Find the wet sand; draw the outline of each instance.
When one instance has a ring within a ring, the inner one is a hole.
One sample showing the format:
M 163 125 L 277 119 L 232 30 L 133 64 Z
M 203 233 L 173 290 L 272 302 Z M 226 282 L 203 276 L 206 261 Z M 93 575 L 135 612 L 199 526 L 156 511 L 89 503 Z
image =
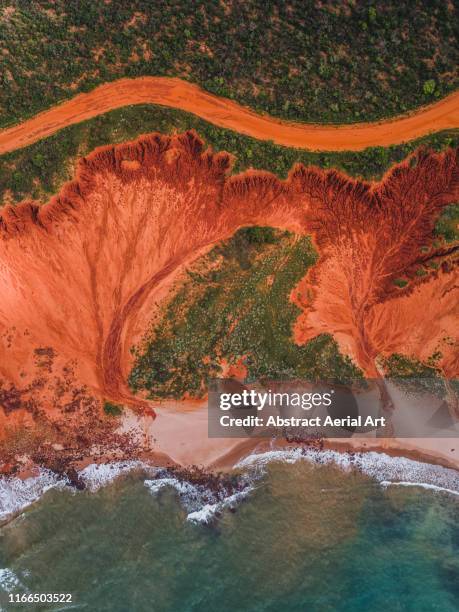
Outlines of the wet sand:
M 101 85 L 88 93 L 84 93 L 51 108 L 20 124 L 0 131 L 0 155 L 24 147 L 53 134 L 63 128 L 92 118 L 109 111 L 129 105 L 144 104 L 157 104 L 189 112 L 217 126 L 235 131 L 257 139 L 271 141 L 281 145 L 319 151 L 363 150 L 368 147 L 396 145 L 441 130 L 459 127 L 459 91 L 454 93 L 432 104 L 407 115 L 380 122 L 354 124 L 337 126 L 294 123 L 259 114 L 228 99 L 215 96 L 190 83 L 177 78 L 161 77 L 142 77 L 134 79 L 122 79 Z

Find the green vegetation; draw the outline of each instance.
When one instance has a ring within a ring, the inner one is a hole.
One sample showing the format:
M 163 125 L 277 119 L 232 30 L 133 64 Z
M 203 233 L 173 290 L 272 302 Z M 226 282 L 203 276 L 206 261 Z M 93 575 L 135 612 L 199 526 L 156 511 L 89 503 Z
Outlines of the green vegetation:
M 106 415 L 110 416 L 115 417 L 121 416 L 123 413 L 123 408 L 121 405 L 107 401 L 105 401 L 104 404 L 103 408 Z
M 436 82 L 432 79 L 428 79 L 430 80 L 425 81 L 423 87 L 424 94 L 427 96 L 434 94 L 436 86 Z
M 200 396 L 205 392 L 207 379 L 221 375 L 222 359 L 231 364 L 242 363 L 246 366 L 248 379 L 334 379 L 347 380 L 362 375 L 349 358 L 341 355 L 333 338 L 327 335 L 319 336 L 303 346 L 295 345 L 292 336 L 292 327 L 301 310 L 289 301 L 290 292 L 317 258 L 308 237 L 299 238 L 289 233 L 266 228 L 240 229 L 231 239 L 214 247 L 211 252 L 198 260 L 187 272 L 187 278 L 180 282 L 173 295 L 153 321 L 152 328 L 141 345 L 133 349 L 136 359 L 129 380 L 134 391 L 145 389 L 152 398 L 180 398 L 186 392 L 193 396 Z
M 409 281 L 406 279 L 400 278 L 396 278 L 398 279 L 394 279 L 393 283 L 398 287 L 401 288 L 403 288 L 407 286 Z
M 439 363 L 442 358 L 442 352 L 437 350 L 427 359 L 423 362 L 414 356 L 410 356 L 398 353 L 394 353 L 389 357 L 380 360 L 386 378 L 391 379 L 401 388 L 409 394 L 429 393 L 443 399 L 447 399 L 448 391 L 457 394 L 459 393 L 459 381 L 449 380 L 445 380 L 441 367 L 439 367 Z
M 382 363 L 387 377 L 392 378 L 433 378 L 438 376 L 438 372 L 435 366 L 436 361 L 438 361 L 438 355 L 434 355 L 426 364 L 415 357 L 412 357 L 394 352 L 390 357 L 384 359 Z
M 362 152 L 314 153 L 258 140 L 224 129 L 216 127 L 188 113 L 152 105 L 139 105 L 112 111 L 88 121 L 64 129 L 52 136 L 25 148 L 0 156 L 0 202 L 16 202 L 29 198 L 45 201 L 59 190 L 62 184 L 73 177 L 77 158 L 88 153 L 98 146 L 123 142 L 133 139 L 142 134 L 157 131 L 163 133 L 181 132 L 193 127 L 203 139 L 217 151 L 226 150 L 236 157 L 234 171 L 238 172 L 250 167 L 272 171 L 283 179 L 296 161 L 309 165 L 313 164 L 325 168 L 337 168 L 353 176 L 360 176 L 366 179 L 377 179 L 394 163 L 400 161 L 420 145 L 425 145 L 437 150 L 459 144 L 459 131 L 444 132 L 399 146 L 370 148 Z
M 435 229 L 435 235 L 444 239 L 447 243 L 454 242 L 459 240 L 459 204 L 452 204 L 444 209 L 443 213 L 438 220 Z
M 299 0 L 239 0 L 214 2 L 210 0 L 169 0 L 162 2 L 131 0 L 127 2 L 80 0 L 3 0 L 0 10 L 0 82 L 2 90 L 0 125 L 12 124 L 81 91 L 87 91 L 104 82 L 127 76 L 156 75 L 178 76 L 197 83 L 209 91 L 232 98 L 257 110 L 290 119 L 324 122 L 350 122 L 380 118 L 406 111 L 445 95 L 458 86 L 458 21 L 454 3 L 441 0 L 386 0 L 305 1 Z

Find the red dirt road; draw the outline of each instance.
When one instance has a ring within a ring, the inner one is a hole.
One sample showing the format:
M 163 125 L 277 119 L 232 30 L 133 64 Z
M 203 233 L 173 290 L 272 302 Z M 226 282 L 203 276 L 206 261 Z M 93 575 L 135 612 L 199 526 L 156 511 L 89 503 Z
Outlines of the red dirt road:
M 135 79 L 123 79 L 102 85 L 88 93 L 80 94 L 18 125 L 0 131 L 0 155 L 24 147 L 53 134 L 64 127 L 87 120 L 111 110 L 129 105 L 153 103 L 190 112 L 211 123 L 262 140 L 270 140 L 282 145 L 304 149 L 327 151 L 360 150 L 374 146 L 387 146 L 402 143 L 440 130 L 459 127 L 459 91 L 429 106 L 424 107 L 411 114 L 376 123 L 363 123 L 339 126 L 327 126 L 290 123 L 264 115 L 260 115 L 228 99 L 215 96 L 194 85 L 176 78 L 160 77 L 142 77 Z

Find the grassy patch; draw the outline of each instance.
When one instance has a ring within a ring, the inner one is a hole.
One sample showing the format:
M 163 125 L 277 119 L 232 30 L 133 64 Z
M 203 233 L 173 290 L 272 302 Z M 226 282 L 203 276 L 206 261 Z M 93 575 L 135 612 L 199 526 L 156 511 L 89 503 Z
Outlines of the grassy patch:
M 103 408 L 106 415 L 116 417 L 121 416 L 123 413 L 123 406 L 122 406 L 118 404 L 107 401 L 105 401 L 104 404 Z
M 390 378 L 432 378 L 438 376 L 438 372 L 435 366 L 435 357 L 429 363 L 425 363 L 414 357 L 396 353 L 395 353 L 382 361 L 386 376 Z
M 228 151 L 236 157 L 234 172 L 242 171 L 249 167 L 271 171 L 284 179 L 294 163 L 340 169 L 350 175 L 367 179 L 378 179 L 394 163 L 400 161 L 421 144 L 438 150 L 459 144 L 458 131 L 443 132 L 402 145 L 385 148 L 377 147 L 360 152 L 315 153 L 256 140 L 229 130 L 218 128 L 188 113 L 152 105 L 141 105 L 115 110 L 85 122 L 63 129 L 54 135 L 25 148 L 0 156 L 0 201 L 15 203 L 27 198 L 45 201 L 52 195 L 58 192 L 62 184 L 73 177 L 77 159 L 101 145 L 121 143 L 135 138 L 139 135 L 156 131 L 167 134 L 195 129 L 206 142 L 218 151 Z
M 459 204 L 452 204 L 444 209 L 442 214 L 438 220 L 435 229 L 435 235 L 444 239 L 447 243 L 454 242 L 459 240 Z
M 379 118 L 403 112 L 436 99 L 458 86 L 457 16 L 454 3 L 441 0 L 414 0 L 410 2 L 363 0 L 308 2 L 289 0 L 216 2 L 209 0 L 187 0 L 108 2 L 53 0 L 5 0 L 0 10 L 0 76 L 2 91 L 0 126 L 14 123 L 79 92 L 89 90 L 103 82 L 127 76 L 156 75 L 179 76 L 195 82 L 214 93 L 231 97 L 258 110 L 290 119 L 324 122 L 346 122 Z
M 422 394 L 426 393 L 431 394 L 446 400 L 446 395 L 447 387 L 440 368 L 439 369 L 438 364 L 442 357 L 441 351 L 435 351 L 426 361 L 421 361 L 416 356 L 395 353 L 386 358 L 380 360 L 386 378 L 390 379 L 408 394 Z M 459 387 L 456 381 L 449 380 L 450 387 L 455 393 L 459 393 Z
M 358 377 L 360 372 L 347 357 L 341 355 L 333 338 L 324 334 L 303 346 L 296 345 L 292 338 L 292 327 L 300 311 L 289 299 L 290 292 L 317 258 L 308 237 L 299 238 L 289 233 L 265 228 L 239 230 L 231 239 L 218 245 L 208 254 L 199 259 L 187 272 L 187 277 L 176 289 L 172 297 L 155 318 L 152 328 L 141 345 L 133 349 L 136 357 L 135 364 L 130 376 L 130 384 L 134 391 L 146 390 L 151 398 L 167 397 L 180 398 L 185 392 L 198 397 L 205 393 L 208 379 L 221 374 L 222 359 L 234 364 L 243 359 L 250 379 L 345 379 Z
M 409 281 L 405 279 L 401 278 L 398 278 L 393 281 L 394 285 L 395 285 L 400 288 L 403 288 L 407 286 Z

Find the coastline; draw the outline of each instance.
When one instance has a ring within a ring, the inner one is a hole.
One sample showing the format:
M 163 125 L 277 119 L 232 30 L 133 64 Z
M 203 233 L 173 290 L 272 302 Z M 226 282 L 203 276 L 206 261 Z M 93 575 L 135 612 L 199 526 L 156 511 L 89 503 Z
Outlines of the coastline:
M 143 442 L 145 449 L 133 458 L 122 453 L 101 453 L 96 457 L 89 454 L 74 465 L 77 474 L 92 464 L 110 464 L 122 461 L 137 460 L 156 467 L 183 469 L 197 468 L 210 472 L 230 472 L 242 460 L 249 455 L 275 450 L 287 450 L 303 446 L 297 442 L 292 442 L 279 438 L 212 438 L 208 435 L 207 402 L 200 400 L 170 400 L 161 402 L 154 406 L 155 416 L 141 416 L 132 410 L 126 408 L 118 430 L 121 434 L 130 432 Z M 404 458 L 459 471 L 459 438 L 381 438 L 360 436 L 351 438 L 330 438 L 321 440 L 321 449 L 351 454 L 373 452 L 382 453 L 395 458 Z M 15 476 L 23 479 L 33 476 L 39 467 L 26 463 Z
M 274 460 L 292 464 L 303 459 L 313 465 L 334 465 L 343 471 L 356 470 L 367 476 L 384 488 L 393 485 L 418 487 L 459 497 L 459 471 L 456 464 L 439 457 L 417 450 L 391 447 L 385 442 L 366 439 L 357 444 L 347 440 L 327 440 L 311 445 L 288 441 L 249 438 L 237 441 L 232 448 L 205 466 L 194 464 L 180 464 L 165 454 L 152 450 L 132 459 L 101 455 L 95 459 L 88 456 L 79 464 L 76 481 L 37 466 L 24 470 L 13 476 L 0 476 L 0 528 L 12 522 L 40 500 L 49 489 L 67 489 L 76 494 L 80 488 L 95 493 L 123 475 L 135 471 L 144 472 L 147 478 L 144 483 L 153 492 L 157 492 L 164 486 L 173 486 L 180 498 L 190 491 L 206 500 L 213 496 L 214 503 L 203 502 L 202 507 L 189 514 L 189 521 L 206 523 L 218 516 L 223 508 L 232 506 L 252 491 L 255 481 L 260 475 L 259 468 Z M 225 482 L 232 482 L 233 474 L 244 483 L 239 490 L 237 485 L 230 490 L 225 489 Z M 215 485 L 224 493 L 223 497 L 215 496 Z
M 305 458 L 316 464 L 333 463 L 343 469 L 356 468 L 385 486 L 392 484 L 423 487 L 459 495 L 459 438 L 443 439 L 396 439 L 366 438 L 316 440 L 312 443 L 289 442 L 282 439 L 256 438 L 208 438 L 206 401 L 164 402 L 156 408 L 157 418 L 139 416 L 126 408 L 120 424 L 121 431 L 135 428 L 150 444 L 149 449 L 131 457 L 118 453 L 100 453 L 97 457 L 89 455 L 74 465 L 73 474 L 68 477 L 25 462 L 20 471 L 13 475 L 0 477 L 0 526 L 9 523 L 38 501 L 48 489 L 71 486 L 73 490 L 84 489 L 94 492 L 113 481 L 119 476 L 133 470 L 143 470 L 154 478 L 157 471 L 179 491 L 184 482 L 186 487 L 198 475 L 201 488 L 206 483 L 225 478 L 232 472 L 244 474 L 246 467 L 276 459 L 290 463 Z
M 168 457 L 172 463 L 183 466 L 197 465 L 209 470 L 230 471 L 244 455 L 259 450 L 265 451 L 273 449 L 273 442 L 266 438 L 208 438 L 207 401 L 183 400 L 181 401 L 168 401 L 154 406 L 156 419 L 138 416 L 131 411 L 127 411 L 123 421 L 122 431 L 137 427 L 142 434 L 150 447 Z M 324 439 L 324 449 L 342 452 L 379 452 L 395 457 L 403 457 L 448 468 L 459 470 L 459 438 L 438 438 L 424 439 L 355 437 L 347 439 Z M 285 441 L 275 440 L 275 448 L 296 446 Z
M 459 461 L 455 460 L 448 460 L 443 456 L 434 454 L 418 447 L 406 448 L 401 445 L 397 439 L 374 439 L 367 438 L 358 440 L 327 439 L 323 440 L 323 450 L 329 450 L 344 454 L 363 454 L 373 452 L 387 455 L 393 458 L 404 458 L 419 462 L 442 467 L 459 471 Z M 232 470 L 238 462 L 253 453 L 263 453 L 268 451 L 291 450 L 299 447 L 299 443 L 291 443 L 284 440 L 277 440 L 273 443 L 265 438 L 261 439 L 251 439 L 244 441 L 209 465 L 209 469 L 226 472 Z

